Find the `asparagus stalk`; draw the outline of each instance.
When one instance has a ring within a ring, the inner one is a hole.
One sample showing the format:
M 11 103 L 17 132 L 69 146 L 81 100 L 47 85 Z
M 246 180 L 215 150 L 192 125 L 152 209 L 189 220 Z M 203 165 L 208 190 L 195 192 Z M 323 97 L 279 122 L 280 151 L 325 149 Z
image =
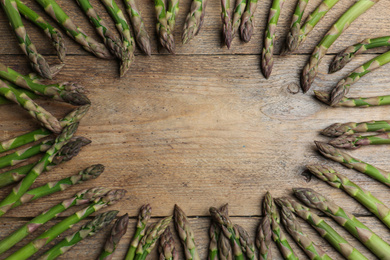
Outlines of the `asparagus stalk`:
M 46 61 L 38 52 L 36 48 L 30 39 L 23 24 L 17 5 L 15 0 L 1 0 L 0 2 L 8 19 L 11 26 L 14 30 L 19 45 L 23 51 L 30 61 L 30 63 L 34 70 L 44 77 L 50 79 L 52 78 L 51 71 L 49 65 Z
M 290 25 L 290 30 L 287 35 L 286 40 L 286 45 L 287 51 L 293 51 L 297 49 L 298 47 L 300 34 L 301 26 L 301 21 L 305 10 L 309 0 L 299 0 L 298 2 L 292 18 L 291 27 Z
M 49 130 L 42 128 L 19 136 L 11 139 L 0 142 L 0 153 L 8 151 L 41 139 L 47 137 L 52 134 Z M 91 105 L 84 105 L 73 110 L 69 113 L 63 118 L 59 122 L 61 127 L 63 128 L 72 124 L 77 123 L 85 116 L 89 109 Z
M 171 54 L 174 54 L 175 46 L 175 44 L 173 34 L 168 23 L 167 11 L 166 8 L 165 4 L 165 0 L 154 0 L 155 9 L 157 17 L 157 21 L 156 28 L 159 39 L 161 46 L 168 50 Z
M 367 10 L 371 8 L 375 4 L 380 0 L 359 0 L 341 16 L 338 20 L 332 27 L 325 36 L 316 47 L 313 52 L 307 65 L 304 67 L 301 78 L 301 83 L 304 94 L 309 90 L 318 72 L 318 67 L 323 57 L 326 55 L 327 51 L 331 46 L 344 31 L 348 28 L 351 23 Z
M 253 260 L 257 260 L 257 258 L 255 254 L 255 246 L 253 241 L 250 237 L 248 233 L 243 227 L 239 225 L 235 225 L 235 227 L 237 230 L 239 234 L 242 251 L 244 252 L 247 258 L 248 259 Z
M 42 126 L 53 132 L 57 133 L 61 132 L 61 127 L 57 119 L 42 107 L 36 103 L 26 95 L 14 88 L 11 84 L 4 81 L 0 80 L 0 95 L 1 95 L 17 104 L 26 110 L 31 116 L 39 121 Z
M 286 207 L 291 211 L 307 222 L 325 239 L 331 244 L 334 249 L 335 249 L 348 260 L 367 260 L 367 258 L 363 255 L 355 248 L 352 246 L 318 215 L 314 213 L 308 208 L 296 201 L 286 197 L 276 199 L 276 203 L 280 206 Z
M 138 45 L 143 52 L 149 56 L 151 56 L 151 43 L 150 38 L 145 27 L 145 25 L 140 12 L 136 3 L 135 0 L 124 0 L 124 3 L 132 25 L 133 31 L 135 35 L 135 39 Z
M 179 0 L 167 0 L 167 4 L 168 6 L 166 12 L 168 22 L 168 26 L 169 26 L 171 31 L 173 32 L 174 30 L 175 25 L 176 21 L 176 17 L 179 11 Z
M 95 199 L 89 206 L 81 210 L 66 218 L 62 221 L 52 227 L 36 238 L 25 246 L 14 253 L 10 256 L 5 259 L 10 260 L 24 260 L 28 258 L 37 252 L 41 248 L 49 243 L 58 236 L 62 233 L 69 229 L 70 227 L 84 219 L 93 213 L 109 205 L 113 204 L 122 198 L 125 194 L 126 190 L 111 190 L 103 197 Z
M 210 226 L 209 231 L 209 235 L 210 239 L 208 256 L 208 260 L 219 260 L 219 256 L 218 245 L 219 238 L 221 234 L 220 229 L 212 220 Z
M 46 96 L 58 101 L 67 102 L 73 105 L 83 105 L 90 104 L 90 100 L 84 95 L 84 88 L 76 83 L 70 82 L 66 82 L 48 85 L 44 85 L 39 82 L 36 82 L 36 80 L 30 78 L 30 76 L 25 76 L 0 63 L 0 77 L 20 87 L 33 92 L 36 94 Z
M 280 227 L 280 216 L 273 199 L 270 193 L 267 191 L 263 204 L 263 213 L 269 216 L 272 233 L 272 237 L 274 241 L 277 245 L 284 259 L 291 260 L 298 260 L 298 257 L 294 253 L 292 249 L 287 240 L 286 236 Z
M 390 173 L 375 167 L 371 165 L 353 157 L 346 153 L 345 153 L 334 147 L 325 143 L 319 142 L 314 142 L 322 155 L 334 161 L 338 162 L 347 167 L 358 171 L 365 174 L 370 177 L 375 179 L 386 185 L 390 186 Z
M 261 68 L 264 76 L 267 80 L 271 75 L 274 62 L 273 57 L 273 53 L 275 37 L 277 25 L 282 7 L 283 7 L 285 0 L 273 0 L 269 14 L 267 27 L 265 32 L 264 43 L 262 54 Z
M 129 218 L 128 214 L 125 214 L 117 220 L 112 228 L 110 233 L 108 239 L 107 239 L 102 252 L 99 257 L 100 260 L 111 260 L 116 249 L 121 239 L 125 234 L 127 230 L 129 219 Z
M 262 260 L 272 260 L 272 253 L 270 245 L 272 240 L 272 233 L 270 221 L 270 217 L 267 213 L 266 215 L 264 215 L 259 225 L 255 242 L 257 247 L 259 251 L 259 259 Z
M 18 10 L 19 10 L 20 14 L 27 18 L 37 26 L 43 30 L 46 35 L 52 42 L 53 47 L 56 49 L 57 55 L 61 62 L 64 62 L 66 54 L 65 42 L 63 37 L 60 31 L 59 31 L 47 22 L 39 15 L 34 11 L 28 7 L 19 0 L 16 0 Z M 51 71 L 50 69 L 52 77 L 54 77 L 52 69 Z
M 126 256 L 125 260 L 132 260 L 134 259 L 137 248 L 141 240 L 145 235 L 146 226 L 151 217 L 151 205 L 147 204 L 141 207 L 138 217 L 137 226 L 136 230 L 130 244 L 130 246 Z
M 175 248 L 175 242 L 169 226 L 168 226 L 163 234 L 161 235 L 160 242 L 158 250 L 159 254 L 159 260 L 177 260 L 179 259 L 179 255 Z
M 223 30 L 222 32 L 224 41 L 228 49 L 230 49 L 231 43 L 233 39 L 232 31 L 233 29 L 232 19 L 233 11 L 231 5 L 230 0 L 221 0 L 222 11 L 221 15 L 223 26 Z
M 323 181 L 327 182 L 331 186 L 340 189 L 344 191 L 353 198 L 357 200 L 360 204 L 364 206 L 388 227 L 390 227 L 390 209 L 381 201 L 374 196 L 368 191 L 362 188 L 350 180 L 345 176 L 337 172 L 330 167 L 322 165 L 308 165 L 307 168 L 317 177 Z
M 237 0 L 236 3 L 234 10 L 232 24 L 232 38 L 234 38 L 237 31 L 238 31 L 242 21 L 242 16 L 246 9 L 247 1 L 248 0 Z
M 295 241 L 303 250 L 311 260 L 319 259 L 325 259 L 329 260 L 333 258 L 331 258 L 324 252 L 322 248 L 315 244 L 312 240 L 307 234 L 303 233 L 301 226 L 291 211 L 286 207 L 282 206 L 281 213 L 282 211 L 282 221 L 288 232 L 292 236 Z
M 30 234 L 37 230 L 38 228 L 57 216 L 71 207 L 78 205 L 83 205 L 93 201 L 96 199 L 101 197 L 108 193 L 109 190 L 102 188 L 94 188 L 96 189 L 84 190 L 80 191 L 72 197 L 54 206 L 53 207 L 37 216 L 7 237 L 0 241 L 0 254 L 4 253 L 11 248 L 17 243 Z
M 107 211 L 109 212 L 102 213 L 98 215 L 91 221 L 82 226 L 78 231 L 68 236 L 49 250 L 44 253 L 38 260 L 51 260 L 55 259 L 61 255 L 62 255 L 71 249 L 75 245 L 82 240 L 86 238 L 94 235 L 101 230 L 110 224 L 115 217 L 118 213 L 118 211 Z
M 355 133 L 372 132 L 381 132 L 390 131 L 390 121 L 382 120 L 377 120 L 379 121 L 357 122 L 352 122 L 341 124 L 342 123 L 337 123 L 333 124 L 325 129 L 321 131 L 321 134 L 331 137 L 340 136 L 344 134 L 350 135 Z
M 175 203 L 174 212 L 174 221 L 176 230 L 181 241 L 184 249 L 185 258 L 188 260 L 200 260 L 200 259 L 195 243 L 194 234 L 189 222 L 189 221 L 183 210 L 176 204 Z
M 77 130 L 78 124 L 74 124 L 64 128 L 64 129 L 60 136 L 57 137 L 53 145 L 40 160 L 28 174 L 14 187 L 9 195 L 4 199 L 0 203 L 0 217 L 6 213 L 27 191 L 39 176 L 44 170 L 53 160 L 56 155 L 63 146 L 71 139 L 73 135 Z
M 253 34 L 255 24 L 255 20 L 254 15 L 257 8 L 257 6 L 258 0 L 248 0 L 245 11 L 242 16 L 241 19 L 240 31 L 241 39 L 245 42 L 249 42 Z
M 187 43 L 196 36 L 199 32 L 203 24 L 206 11 L 207 0 L 192 0 L 190 11 L 187 16 L 185 22 L 183 30 L 182 39 L 182 43 L 185 44 Z
M 384 96 L 380 96 L 364 98 L 360 97 L 358 98 L 354 98 L 342 97 L 338 103 L 333 105 L 335 107 L 357 107 L 364 108 L 376 106 L 380 106 L 389 105 L 390 103 L 390 95 L 386 95 Z M 321 91 L 314 91 L 316 98 L 328 105 L 330 105 L 330 96 L 328 93 Z
M 53 139 L 48 139 L 50 140 L 46 140 L 41 143 L 15 152 L 2 157 L 0 157 L 0 169 L 9 166 L 13 166 L 18 164 L 29 158 L 42 152 L 46 152 L 53 144 Z
M 336 55 L 332 63 L 330 64 L 329 69 L 329 73 L 333 73 L 339 71 L 357 55 L 369 49 L 386 46 L 390 46 L 390 36 L 385 36 L 383 37 L 375 38 L 371 39 L 369 38 L 357 44 L 348 47 L 343 51 Z
M 330 141 L 329 144 L 330 144 L 335 147 L 339 148 L 350 149 L 356 149 L 362 147 L 360 146 L 370 145 L 389 144 L 390 142 L 390 133 L 385 132 L 387 133 L 382 133 L 374 135 L 367 136 L 363 136 L 360 134 L 347 135 L 343 135 L 337 138 Z
M 136 251 L 135 260 L 145 260 L 148 254 L 149 254 L 156 244 L 156 243 L 159 238 L 164 232 L 170 223 L 172 219 L 172 215 L 162 219 L 158 222 L 150 226 L 146 231 L 145 235 L 140 241 Z
M 18 89 L 19 91 L 20 92 L 26 95 L 30 98 L 34 100 L 39 98 L 39 96 L 30 91 L 22 89 Z M 0 96 L 0 106 L 3 105 L 9 104 L 13 104 L 13 102 L 7 99 L 2 96 Z
M 358 220 L 351 214 L 345 211 L 340 207 L 333 202 L 311 189 L 298 188 L 293 190 L 295 195 L 308 206 L 315 208 L 321 211 L 331 217 L 349 232 L 364 245 L 374 254 L 380 259 L 388 259 L 390 255 L 390 246 L 379 237 L 366 226 Z
M 219 259 L 222 260 L 233 260 L 234 256 L 233 253 L 232 246 L 230 243 L 230 242 L 229 238 L 226 237 L 222 231 L 221 233 L 218 241 L 218 245 Z
M 348 93 L 351 86 L 353 84 L 360 80 L 360 78 L 374 70 L 379 68 L 384 65 L 390 62 L 390 51 L 389 51 L 372 59 L 356 69 L 344 79 L 339 82 L 335 88 L 331 91 L 330 105 L 333 106 L 340 102 L 341 99 Z

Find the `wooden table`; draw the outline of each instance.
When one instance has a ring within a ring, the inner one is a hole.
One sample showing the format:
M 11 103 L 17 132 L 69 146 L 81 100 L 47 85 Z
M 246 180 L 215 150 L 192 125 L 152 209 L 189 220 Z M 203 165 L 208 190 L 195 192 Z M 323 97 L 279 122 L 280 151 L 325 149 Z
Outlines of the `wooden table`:
M 328 140 L 319 135 L 319 130 L 335 122 L 359 121 L 388 119 L 388 107 L 363 109 L 330 108 L 314 100 L 312 90 L 307 94 L 297 93 L 300 73 L 314 47 L 335 21 L 354 1 L 342 0 L 332 9 L 295 55 L 284 57 L 279 56 L 296 2 L 287 0 L 281 16 L 277 32 L 275 64 L 271 79 L 265 80 L 260 72 L 260 55 L 265 23 L 271 1 L 260 1 L 256 14 L 255 34 L 249 44 L 243 44 L 237 36 L 230 50 L 221 46 L 220 2 L 216 0 L 210 0 L 205 23 L 199 36 L 184 46 L 180 43 L 181 29 L 190 6 L 190 0 L 182 0 L 175 33 L 177 55 L 168 55 L 164 50 L 159 54 L 155 34 L 155 17 L 152 1 L 138 1 L 148 30 L 152 38 L 153 55 L 149 58 L 137 51 L 136 61 L 125 78 L 118 78 L 118 62 L 114 60 L 100 60 L 89 54 L 67 37 L 67 52 L 66 65 L 55 81 L 80 81 L 88 90 L 93 106 L 81 124 L 77 134 L 91 139 L 94 143 L 82 150 L 78 157 L 40 177 L 33 187 L 71 175 L 92 164 L 101 163 L 107 167 L 102 177 L 11 211 L 0 219 L 0 238 L 5 237 L 34 216 L 65 199 L 81 189 L 97 186 L 127 189 L 127 195 L 122 201 L 108 209 L 119 209 L 121 215 L 127 212 L 131 217 L 129 230 L 121 242 L 114 259 L 123 259 L 134 230 L 138 210 L 144 203 L 150 203 L 154 209 L 152 222 L 171 214 L 175 203 L 181 206 L 190 218 L 202 260 L 206 259 L 208 243 L 209 207 L 228 203 L 233 222 L 243 225 L 253 237 L 262 213 L 260 205 L 267 189 L 275 196 L 290 195 L 292 187 L 311 187 L 336 200 L 390 243 L 390 235 L 387 229 L 365 209 L 341 191 L 332 188 L 315 178 L 308 182 L 301 175 L 307 163 L 328 162 L 386 203 L 390 204 L 387 187 L 361 174 L 327 161 L 315 151 L 313 140 Z M 332 47 L 319 68 L 320 72 L 312 88 L 328 90 L 355 68 L 386 49 L 375 49 L 357 57 L 341 71 L 332 75 L 327 75 L 327 66 L 337 52 L 361 40 L 390 34 L 388 0 L 383 0 L 353 23 Z M 4 140 L 37 128 L 38 124 L 25 112 L 14 105 L 5 105 L 0 110 L 0 139 Z M 2 11 L 0 17 L 0 61 L 23 73 L 31 72 L 28 63 L 17 44 Z M 388 93 L 389 67 L 384 67 L 365 77 L 351 89 L 351 96 L 371 96 Z M 109 230 L 82 242 L 60 259 L 95 259 Z M 387 170 L 388 146 L 365 147 L 350 153 Z M 53 64 L 57 61 L 53 48 L 40 31 L 26 22 L 27 29 L 39 51 Z M 74 1 L 57 0 L 77 23 L 89 34 L 97 38 L 91 26 Z M 69 105 L 48 101 L 38 102 L 60 118 L 73 108 Z M 336 259 L 342 258 L 303 221 L 303 228 Z M 332 226 L 369 258 L 375 258 L 360 244 L 331 220 Z M 40 228 L 37 232 L 4 255 L 2 259 L 54 224 L 57 219 Z M 91 2 L 110 25 L 114 27 L 98 0 Z M 29 6 L 47 18 L 41 8 L 33 1 L 25 1 Z M 312 0 L 306 9 L 310 12 L 322 1 Z M 305 260 L 303 252 L 290 240 L 295 251 Z M 0 190 L 0 198 L 4 198 L 12 187 Z M 273 244 L 276 259 L 282 258 Z M 156 249 L 148 259 L 157 259 Z M 78 229 L 78 224 L 65 234 L 69 234 Z M 69 210 L 60 219 L 75 211 Z

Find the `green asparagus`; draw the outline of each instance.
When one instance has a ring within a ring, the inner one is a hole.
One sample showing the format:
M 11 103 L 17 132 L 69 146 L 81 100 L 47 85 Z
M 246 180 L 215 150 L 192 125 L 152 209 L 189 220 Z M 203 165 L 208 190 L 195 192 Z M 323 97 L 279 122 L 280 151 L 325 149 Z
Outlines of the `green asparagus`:
M 364 98 L 360 97 L 358 98 L 354 98 L 342 97 L 340 101 L 336 104 L 332 105 L 335 107 L 357 107 L 364 108 L 378 106 L 389 105 L 390 103 L 390 95 L 386 95 L 384 96 L 380 96 Z M 314 91 L 316 98 L 328 105 L 330 105 L 330 96 L 331 95 L 326 92 L 320 91 Z
M 98 42 L 84 33 L 81 28 L 77 27 L 69 17 L 64 11 L 57 3 L 55 0 L 37 0 L 38 4 L 42 6 L 48 15 L 52 17 L 66 32 L 69 36 L 83 47 L 86 51 L 90 52 L 99 58 L 106 59 L 110 59 L 113 57 L 109 51 L 105 46 L 105 45 Z
M 208 260 L 219 260 L 218 244 L 219 238 L 221 234 L 220 229 L 212 220 L 210 226 L 209 231 L 209 235 L 210 239 L 208 255 Z
M 124 0 L 124 2 L 127 12 L 129 15 L 136 41 L 138 45 L 143 52 L 149 56 L 151 56 L 151 43 L 149 35 L 146 30 L 145 25 L 140 12 L 135 1 L 136 0 Z
M 325 129 L 321 131 L 321 134 L 331 137 L 338 136 L 342 136 L 340 135 L 346 134 L 350 135 L 355 133 L 372 132 L 381 132 L 390 131 L 390 121 L 382 120 L 377 120 L 379 121 L 357 122 L 352 122 L 341 124 L 342 123 L 337 123 L 333 124 Z
M 221 15 L 223 26 L 223 32 L 222 30 L 223 35 L 223 39 L 228 49 L 230 49 L 231 43 L 233 39 L 232 30 L 233 25 L 232 22 L 233 11 L 231 5 L 230 0 L 221 0 L 222 11 Z
M 113 204 L 122 198 L 125 194 L 126 190 L 111 190 L 103 197 L 95 199 L 89 206 L 71 215 L 49 229 L 29 243 L 22 248 L 17 251 L 10 256 L 5 259 L 10 260 L 24 260 L 28 258 L 34 254 L 40 249 L 44 246 L 51 242 L 51 241 L 74 225 L 87 217 L 93 213 L 109 205 Z
M 26 95 L 30 98 L 34 100 L 39 98 L 39 96 L 32 92 L 27 90 L 22 89 L 18 89 L 19 91 L 20 92 Z M 2 96 L 0 96 L 0 106 L 3 105 L 9 104 L 13 104 L 13 102 L 7 99 Z
M 357 55 L 369 49 L 385 46 L 390 46 L 390 36 L 386 36 L 377 38 L 370 39 L 366 39 L 363 41 L 357 44 L 348 47 L 343 51 L 336 55 L 332 63 L 330 64 L 329 69 L 329 73 L 333 73 L 339 71 Z
M 245 254 L 248 260 L 257 260 L 255 249 L 255 246 L 253 241 L 250 237 L 248 233 L 243 227 L 239 225 L 235 225 L 235 227 L 239 234 L 242 250 Z
M 151 205 L 147 204 L 141 207 L 138 217 L 137 226 L 136 230 L 130 244 L 125 260 L 132 260 L 134 259 L 137 248 L 141 239 L 145 236 L 146 226 L 151 217 Z
M 161 260 L 177 260 L 179 259 L 179 255 L 175 248 L 175 242 L 169 226 L 168 226 L 163 234 L 161 235 L 160 239 L 159 248 L 158 246 L 159 258 Z
M 372 59 L 356 69 L 350 74 L 345 78 L 338 83 L 336 87 L 332 90 L 330 100 L 330 105 L 333 106 L 340 102 L 341 99 L 348 93 L 351 86 L 353 84 L 360 80 L 360 78 L 374 70 L 379 68 L 384 65 L 390 62 L 390 51 L 389 51 Z
M 24 238 L 38 229 L 38 228 L 57 216 L 71 207 L 78 205 L 83 205 L 93 201 L 96 199 L 101 197 L 108 193 L 109 190 L 104 188 L 94 188 L 96 189 L 84 190 L 79 192 L 70 198 L 54 206 L 48 210 L 42 213 L 25 224 L 20 228 L 7 237 L 0 241 L 0 254 L 4 253 Z
M 236 33 L 238 31 L 242 21 L 242 16 L 246 9 L 247 1 L 248 0 L 236 0 L 236 3 L 233 14 L 232 27 L 232 38 L 234 38 Z
M 366 136 L 364 136 L 358 133 L 359 134 L 347 135 L 343 135 L 337 138 L 330 141 L 329 144 L 330 144 L 335 147 L 339 148 L 350 149 L 356 149 L 366 145 L 390 144 L 390 133 L 385 132 L 387 133 L 382 133 L 374 135 Z
M 36 103 L 26 95 L 14 88 L 11 84 L 4 81 L 0 80 L 0 95 L 1 95 L 17 104 L 26 110 L 32 117 L 36 119 L 40 122 L 42 126 L 53 132 L 57 133 L 61 132 L 61 127 L 57 119 L 42 107 Z
M 176 18 L 178 14 L 179 10 L 179 0 L 168 0 L 165 2 L 167 2 L 166 17 L 167 15 L 168 26 L 170 27 L 171 33 L 172 31 L 173 33 L 176 22 Z
M 194 234 L 188 219 L 184 212 L 179 206 L 175 204 L 174 211 L 174 219 L 175 227 L 184 249 L 185 258 L 188 260 L 200 260 L 200 258 L 196 247 L 195 242 Z
M 322 155 L 334 161 L 338 162 L 347 167 L 358 171 L 365 174 L 370 177 L 375 179 L 384 184 L 390 186 L 390 173 L 375 167 L 371 165 L 353 157 L 348 154 L 337 149 L 332 146 L 325 143 L 319 142 L 314 142 Z
M 257 8 L 258 0 L 248 0 L 245 11 L 242 16 L 241 20 L 240 31 L 241 39 L 245 42 L 249 42 L 253 34 L 255 24 L 255 20 L 254 15 Z
M 109 212 L 102 213 L 98 215 L 91 221 L 82 226 L 78 231 L 69 236 L 65 238 L 53 247 L 44 253 L 38 260 L 52 260 L 69 251 L 72 247 L 85 238 L 92 236 L 110 224 L 115 217 L 118 213 L 118 211 L 107 211 Z
M 339 224 L 343 227 L 362 243 L 364 245 L 375 255 L 380 259 L 389 259 L 390 255 L 390 246 L 379 237 L 366 226 L 358 220 L 351 214 L 345 211 L 340 207 L 333 202 L 313 190 L 309 189 L 301 188 L 293 189 L 295 195 L 308 206 L 315 208 L 321 211 L 331 217 Z
M 314 213 L 308 208 L 296 201 L 286 197 L 276 199 L 276 203 L 280 206 L 284 206 L 296 214 L 301 218 L 307 222 L 325 239 L 342 255 L 349 260 L 367 260 L 367 258 L 363 255 L 355 248 L 352 246 L 318 215 Z
M 371 8 L 375 4 L 380 0 L 358 0 L 355 4 L 346 11 L 331 28 L 325 36 L 316 47 L 313 52 L 308 63 L 304 68 L 302 72 L 301 81 L 302 89 L 305 94 L 310 88 L 318 72 L 318 67 L 323 57 L 326 55 L 327 51 L 331 46 L 344 31 L 348 28 L 351 23 L 367 10 Z
M 273 53 L 275 37 L 277 25 L 282 8 L 284 4 L 285 0 L 273 0 L 269 13 L 268 22 L 265 33 L 264 40 L 264 44 L 262 54 L 261 68 L 264 76 L 267 80 L 269 78 L 272 72 L 273 64 L 274 64 Z
M 289 33 L 287 34 L 286 41 L 286 50 L 291 51 L 295 51 L 298 47 L 300 34 L 301 26 L 301 21 L 305 10 L 309 0 L 299 0 L 293 15 Z
M 165 4 L 165 0 L 154 0 L 155 9 L 157 17 L 157 21 L 156 26 L 157 34 L 159 38 L 159 41 L 162 47 L 166 49 L 172 54 L 174 54 L 175 48 L 175 44 L 173 34 L 168 23 L 167 10 Z
M 264 215 L 259 225 L 255 242 L 257 247 L 259 251 L 259 259 L 262 260 L 272 260 L 272 253 L 270 245 L 272 240 L 272 233 L 270 221 L 270 217 L 267 213 L 266 215 Z
M 129 218 L 128 214 L 125 214 L 117 220 L 112 228 L 108 238 L 103 248 L 103 250 L 99 257 L 99 260 L 111 260 L 116 249 L 121 239 L 125 234 L 127 230 L 129 219 Z
M 218 241 L 218 245 L 219 259 L 222 260 L 233 260 L 234 256 L 233 253 L 232 246 L 230 243 L 229 238 L 226 237 L 222 231 L 221 233 Z
M 44 77 L 50 79 L 52 78 L 51 71 L 49 65 L 46 61 L 38 52 L 36 48 L 30 39 L 23 24 L 17 5 L 15 0 L 1 0 L 0 2 L 6 15 L 8 18 L 9 22 L 15 33 L 19 45 L 23 51 L 30 61 L 30 63 L 34 70 Z
M 185 44 L 187 43 L 196 36 L 199 32 L 203 24 L 206 11 L 207 0 L 192 0 L 190 11 L 187 16 L 185 22 L 183 30 L 182 39 L 182 43 Z
M 43 30 L 47 37 L 51 39 L 53 47 L 56 49 L 57 55 L 61 62 L 64 62 L 66 54 L 65 42 L 63 37 L 60 31 L 59 31 L 47 22 L 39 15 L 34 11 L 28 7 L 19 0 L 16 0 L 18 10 L 19 10 L 20 14 L 27 18 L 37 26 Z M 51 71 L 50 69 L 52 77 L 54 77 L 52 69 Z
M 73 135 L 77 130 L 78 124 L 74 124 L 65 128 L 61 134 L 56 139 L 53 145 L 40 160 L 28 174 L 13 188 L 9 195 L 0 202 L 0 216 L 4 215 L 28 190 L 35 181 L 44 170 L 53 160 L 56 155 L 63 146 L 71 139 Z

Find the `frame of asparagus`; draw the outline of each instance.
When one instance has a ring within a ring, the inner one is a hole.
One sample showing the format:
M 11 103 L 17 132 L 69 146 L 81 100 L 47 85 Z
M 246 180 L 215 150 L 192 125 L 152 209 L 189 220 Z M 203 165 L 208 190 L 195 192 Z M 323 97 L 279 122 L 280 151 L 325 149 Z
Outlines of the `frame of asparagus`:
M 347 135 L 343 135 L 330 141 L 329 144 L 330 144 L 335 147 L 339 148 L 350 149 L 356 149 L 361 147 L 362 146 L 371 145 L 390 144 L 390 133 L 385 132 L 387 133 L 382 133 L 374 135 L 364 136 L 358 133 L 359 134 Z
M 383 96 L 379 96 L 363 98 L 363 97 L 354 98 L 342 97 L 338 103 L 333 105 L 333 107 L 358 107 L 363 108 L 379 106 L 390 105 L 390 95 L 387 95 Z M 328 105 L 330 105 L 330 96 L 331 95 L 326 92 L 322 91 L 314 91 L 314 93 L 317 99 Z
M 254 15 L 256 11 L 257 7 L 258 0 L 248 0 L 245 11 L 242 15 L 241 20 L 240 31 L 241 39 L 245 42 L 249 42 L 253 34 L 255 24 L 255 20 Z
M 343 135 L 351 135 L 356 133 L 375 132 L 383 132 L 390 131 L 390 119 L 389 121 L 385 120 L 375 120 L 377 121 L 372 120 L 374 121 L 360 122 L 337 123 L 335 123 L 321 131 L 321 134 L 331 137 L 335 137 Z
M 175 243 L 169 225 L 161 236 L 159 241 L 160 241 L 158 249 L 159 255 L 159 260 L 177 260 L 179 259 L 179 255 L 175 247 Z
M 156 30 L 159 37 L 159 41 L 162 47 L 166 49 L 172 54 L 174 54 L 175 50 L 175 44 L 173 34 L 173 32 L 170 27 L 168 23 L 167 9 L 165 5 L 165 1 L 163 0 L 154 0 L 154 4 L 157 17 Z
M 311 56 L 309 61 L 302 71 L 301 79 L 301 83 L 304 94 L 309 90 L 318 72 L 318 67 L 323 57 L 326 55 L 327 51 L 331 46 L 344 31 L 348 28 L 350 24 L 366 11 L 380 0 L 359 0 L 342 15 L 338 20 L 331 28 L 328 32 L 320 42 L 315 48 Z

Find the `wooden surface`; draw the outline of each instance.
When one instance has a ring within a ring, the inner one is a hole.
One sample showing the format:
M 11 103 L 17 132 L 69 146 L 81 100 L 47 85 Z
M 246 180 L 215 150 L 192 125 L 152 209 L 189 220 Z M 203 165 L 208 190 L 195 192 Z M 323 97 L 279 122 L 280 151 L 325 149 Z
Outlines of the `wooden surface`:
M 171 213 L 176 202 L 190 217 L 202 259 L 206 259 L 208 242 L 207 232 L 209 224 L 208 207 L 229 203 L 233 222 L 244 225 L 253 237 L 261 215 L 260 205 L 265 191 L 270 190 L 274 196 L 291 195 L 291 187 L 311 187 L 335 200 L 390 243 L 390 235 L 386 227 L 361 206 L 342 192 L 328 186 L 314 177 L 308 184 L 301 175 L 307 163 L 326 162 L 315 150 L 312 140 L 328 140 L 318 134 L 319 130 L 335 122 L 359 121 L 388 119 L 388 107 L 363 109 L 329 108 L 314 100 L 311 90 L 308 94 L 297 93 L 300 73 L 314 47 L 334 22 L 355 1 L 341 0 L 318 25 L 296 55 L 282 57 L 278 55 L 290 22 L 290 16 L 297 1 L 286 1 L 278 27 L 274 70 L 270 80 L 265 80 L 260 72 L 260 56 L 265 22 L 271 1 L 260 1 L 256 14 L 255 34 L 249 44 L 243 44 L 237 36 L 230 50 L 221 46 L 220 2 L 216 0 L 209 1 L 205 23 L 199 36 L 183 47 L 180 42 L 181 29 L 191 0 L 182 0 L 175 35 L 177 46 L 176 55 L 168 55 L 163 51 L 158 53 L 154 27 L 155 19 L 152 1 L 138 1 L 148 30 L 152 37 L 153 57 L 147 57 L 137 51 L 136 61 L 125 78 L 118 79 L 118 62 L 96 59 L 67 37 L 68 54 L 65 67 L 55 81 L 78 81 L 88 89 L 93 106 L 81 124 L 77 134 L 91 139 L 93 143 L 82 150 L 78 157 L 40 177 L 33 187 L 71 175 L 92 164 L 103 163 L 107 169 L 101 177 L 11 211 L 0 219 L 0 238 L 5 237 L 37 214 L 69 197 L 80 189 L 98 186 L 127 189 L 126 198 L 108 209 L 119 209 L 121 215 L 127 212 L 131 215 L 130 227 L 113 259 L 122 259 L 134 230 L 137 212 L 141 204 L 150 203 L 153 208 L 153 222 Z M 321 65 L 312 88 L 329 90 L 353 69 L 386 49 L 374 49 L 358 57 L 337 74 L 327 75 L 327 68 L 335 53 L 368 37 L 390 35 L 388 0 L 383 0 L 353 23 L 350 27 L 331 48 Z M 28 63 L 17 45 L 3 12 L 0 12 L 0 61 L 23 73 L 31 72 Z M 37 128 L 38 124 L 14 104 L 0 108 L 0 139 L 4 140 Z M 385 66 L 361 79 L 350 91 L 351 96 L 371 96 L 388 93 L 389 68 Z M 95 259 L 109 230 L 105 230 L 89 240 L 83 241 L 60 259 Z M 389 188 L 361 174 L 327 161 L 390 206 Z M 388 146 L 364 147 L 350 153 L 384 169 L 390 169 Z M 27 29 L 39 51 L 52 63 L 58 62 L 49 42 L 40 31 L 26 22 Z M 57 0 L 79 25 L 91 36 L 97 36 L 74 1 Z M 60 118 L 72 109 L 70 105 L 40 100 L 42 105 Z M 304 229 L 336 259 L 342 258 L 303 221 Z M 375 258 L 363 246 L 332 221 L 334 227 L 371 260 Z M 109 24 L 113 25 L 98 0 L 92 2 Z M 36 3 L 30 0 L 25 2 L 39 13 L 47 17 Z M 37 235 L 39 231 L 0 258 L 4 258 Z M 307 5 L 309 13 L 322 1 L 314 0 Z M 301 250 L 290 240 L 299 258 L 306 259 Z M 0 189 L 0 198 L 4 198 L 13 187 Z M 40 228 L 40 232 L 54 224 L 57 219 Z M 275 259 L 282 259 L 274 245 Z M 154 250 L 148 259 L 158 259 Z M 67 234 L 79 228 L 76 224 Z M 61 217 L 69 215 L 72 209 Z

